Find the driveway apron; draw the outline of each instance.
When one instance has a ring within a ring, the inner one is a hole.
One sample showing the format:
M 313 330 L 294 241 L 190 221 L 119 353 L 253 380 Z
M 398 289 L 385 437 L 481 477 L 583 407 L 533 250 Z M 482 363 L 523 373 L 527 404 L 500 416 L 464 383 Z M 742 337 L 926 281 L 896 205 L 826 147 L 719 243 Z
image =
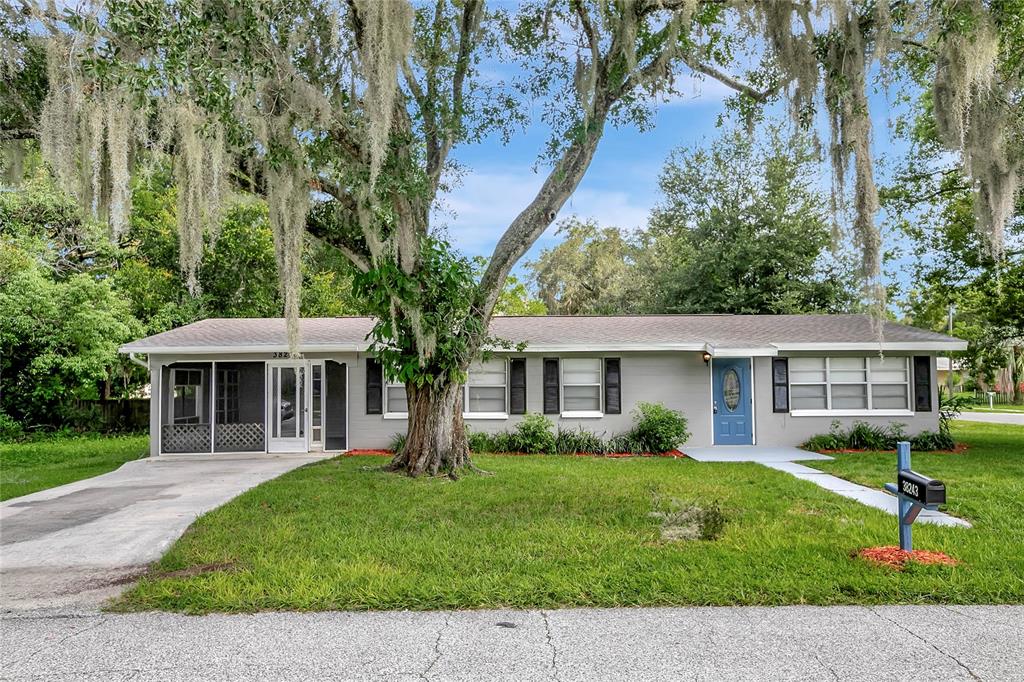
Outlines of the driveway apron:
M 149 458 L 130 462 L 110 473 L 6 501 L 0 504 L 0 606 L 6 611 L 55 606 L 92 606 L 115 594 L 146 570 L 146 566 L 160 557 L 197 517 L 265 481 L 323 457 L 302 455 L 262 456 L 252 457 L 213 456 L 198 458 Z

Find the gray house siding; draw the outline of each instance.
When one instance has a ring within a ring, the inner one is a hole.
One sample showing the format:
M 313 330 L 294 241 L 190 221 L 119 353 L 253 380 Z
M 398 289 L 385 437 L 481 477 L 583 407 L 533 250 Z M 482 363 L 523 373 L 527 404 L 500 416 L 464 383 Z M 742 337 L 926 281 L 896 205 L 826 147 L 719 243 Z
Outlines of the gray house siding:
M 629 430 L 633 423 L 632 411 L 638 402 L 657 402 L 684 413 L 690 422 L 691 445 L 709 445 L 711 420 L 710 399 L 710 374 L 699 353 L 683 353 L 632 352 L 628 353 L 520 353 L 500 354 L 495 357 L 522 357 L 526 359 L 527 393 L 527 413 L 543 413 L 543 359 L 549 357 L 616 357 L 621 359 L 621 414 L 611 414 L 596 418 L 566 418 L 553 414 L 547 416 L 561 429 L 582 429 L 609 436 Z M 406 420 L 382 415 L 366 415 L 365 356 L 361 354 L 350 372 L 350 434 L 353 448 L 387 448 L 395 434 L 406 431 Z M 464 420 L 472 431 L 491 432 L 514 429 L 524 415 L 513 415 L 500 419 L 481 419 L 470 416 Z
M 698 351 L 632 351 L 609 353 L 562 352 L 504 353 L 498 357 L 526 359 L 526 406 L 529 413 L 543 413 L 543 359 L 550 357 L 615 357 L 621 360 L 621 414 L 611 414 L 596 418 L 563 418 L 559 415 L 547 415 L 561 429 L 583 429 L 608 436 L 627 431 L 633 424 L 632 412 L 638 402 L 656 402 L 683 413 L 687 417 L 691 434 L 688 446 L 712 445 L 711 370 Z M 904 423 L 909 434 L 938 429 L 938 400 L 935 359 L 931 358 L 932 411 L 898 416 L 799 416 L 773 412 L 771 370 L 771 357 L 754 357 L 753 362 L 755 442 L 760 445 L 799 445 L 812 435 L 827 432 L 835 418 L 846 427 L 858 420 L 885 426 L 894 422 Z M 348 449 L 375 449 L 388 447 L 394 435 L 406 431 L 406 420 L 392 416 L 366 413 L 366 353 L 306 353 L 305 360 L 329 359 L 347 365 L 347 395 Z M 234 353 L 230 354 L 156 355 L 150 356 L 152 396 L 150 424 L 152 456 L 160 453 L 161 401 L 164 411 L 168 409 L 169 366 L 212 362 L 273 361 L 271 353 Z M 523 415 L 510 415 L 503 419 L 481 419 L 468 416 L 465 421 L 471 430 L 491 432 L 513 429 L 523 419 Z
M 773 408 L 771 357 L 754 357 L 754 386 L 755 436 L 757 444 L 772 445 L 799 445 L 815 435 L 828 432 L 834 419 L 846 429 L 858 420 L 879 426 L 887 426 L 893 423 L 905 424 L 907 433 L 912 436 L 924 430 L 938 431 L 938 394 L 935 357 L 930 357 L 932 412 L 916 412 L 911 415 L 885 416 L 793 416 L 788 413 L 774 413 Z M 863 357 L 864 353 L 826 353 L 831 357 L 842 355 Z M 820 357 L 823 353 L 806 353 L 802 355 Z M 908 355 L 892 353 L 888 357 L 903 357 Z M 911 380 L 911 405 L 913 405 L 913 381 Z

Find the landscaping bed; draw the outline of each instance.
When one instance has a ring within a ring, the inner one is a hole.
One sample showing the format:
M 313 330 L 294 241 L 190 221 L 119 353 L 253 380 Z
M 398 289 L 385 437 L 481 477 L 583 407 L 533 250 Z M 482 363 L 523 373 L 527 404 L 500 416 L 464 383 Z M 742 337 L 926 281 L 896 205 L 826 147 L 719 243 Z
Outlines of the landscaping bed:
M 456 482 L 438 478 L 412 478 L 380 471 L 385 457 L 342 457 L 306 466 L 253 489 L 198 520 L 144 579 L 113 606 L 120 610 L 164 609 L 184 612 L 347 609 L 550 608 L 570 606 L 911 603 L 1024 603 L 1024 531 L 1017 519 L 1024 511 L 1024 428 L 957 426 L 954 435 L 972 447 L 960 456 L 915 454 L 914 468 L 947 482 L 950 513 L 971 519 L 974 529 L 916 525 L 915 548 L 948 554 L 957 566 L 911 563 L 899 571 L 858 558 L 860 550 L 894 544 L 898 531 L 895 517 L 756 464 L 702 464 L 689 459 L 479 455 L 475 461 L 494 476 L 467 474 Z M 834 462 L 814 462 L 816 466 L 875 487 L 895 477 L 895 459 L 891 453 L 843 455 Z

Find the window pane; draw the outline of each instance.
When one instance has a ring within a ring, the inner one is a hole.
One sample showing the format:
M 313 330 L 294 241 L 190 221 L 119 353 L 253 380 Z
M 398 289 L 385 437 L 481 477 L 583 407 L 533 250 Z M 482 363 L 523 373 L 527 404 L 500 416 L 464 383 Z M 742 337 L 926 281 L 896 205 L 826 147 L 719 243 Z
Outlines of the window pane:
M 908 409 L 908 392 L 906 384 L 895 384 L 891 385 L 881 384 L 872 384 L 872 407 L 875 409 Z
M 478 363 L 470 367 L 468 383 L 472 385 L 495 386 L 504 386 L 506 382 L 506 376 L 505 361 L 502 359 L 496 359 L 483 363 Z
M 907 359 L 902 357 L 892 358 L 870 358 L 871 368 L 871 375 L 872 383 L 902 383 L 907 381 Z
M 395 413 L 404 413 L 408 412 L 407 398 L 405 386 L 389 386 L 387 388 L 387 411 Z
M 495 387 L 487 386 L 483 387 L 475 386 L 470 386 L 468 390 L 469 396 L 466 411 L 473 413 L 503 413 L 506 411 L 505 400 L 505 389 L 503 386 Z
M 563 378 L 563 384 L 567 385 L 578 384 L 601 384 L 601 360 L 598 358 L 570 358 L 562 360 Z
M 791 409 L 795 410 L 804 409 L 827 409 L 826 394 L 826 389 L 825 385 L 800 385 L 791 387 Z
M 829 362 L 830 372 L 830 381 L 833 383 L 848 383 L 865 382 L 867 378 L 865 358 L 854 358 L 842 357 L 840 358 L 831 358 Z
M 833 384 L 831 388 L 832 390 L 832 409 L 867 409 L 867 386 L 864 384 Z
M 825 374 L 825 358 L 790 358 L 789 363 L 791 383 L 819 382 L 824 383 L 826 379 Z
M 600 386 L 567 386 L 563 386 L 563 409 L 566 411 L 600 411 Z

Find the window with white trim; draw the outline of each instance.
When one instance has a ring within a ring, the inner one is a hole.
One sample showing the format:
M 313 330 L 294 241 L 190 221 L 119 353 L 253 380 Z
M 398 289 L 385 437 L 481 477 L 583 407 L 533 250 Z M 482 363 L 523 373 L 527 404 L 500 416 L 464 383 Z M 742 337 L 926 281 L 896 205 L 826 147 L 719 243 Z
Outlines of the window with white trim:
M 831 411 L 909 410 L 909 383 L 910 375 L 907 357 L 793 357 L 789 359 L 790 407 L 792 411 L 810 410 Z
M 602 386 L 602 358 L 564 358 L 560 361 L 562 377 L 562 410 L 563 414 L 584 413 L 600 413 L 602 408 L 601 402 Z
M 198 369 L 172 369 L 172 419 L 174 424 L 200 424 L 200 407 L 202 403 L 202 371 Z
M 507 413 L 507 361 L 503 358 L 497 358 L 482 362 L 476 363 L 469 368 L 467 381 L 464 390 L 464 414 L 498 414 L 503 415 Z
M 385 413 L 390 414 L 408 414 L 408 405 L 406 389 L 405 385 L 401 383 L 392 383 L 389 381 L 385 386 L 384 392 L 385 404 Z

